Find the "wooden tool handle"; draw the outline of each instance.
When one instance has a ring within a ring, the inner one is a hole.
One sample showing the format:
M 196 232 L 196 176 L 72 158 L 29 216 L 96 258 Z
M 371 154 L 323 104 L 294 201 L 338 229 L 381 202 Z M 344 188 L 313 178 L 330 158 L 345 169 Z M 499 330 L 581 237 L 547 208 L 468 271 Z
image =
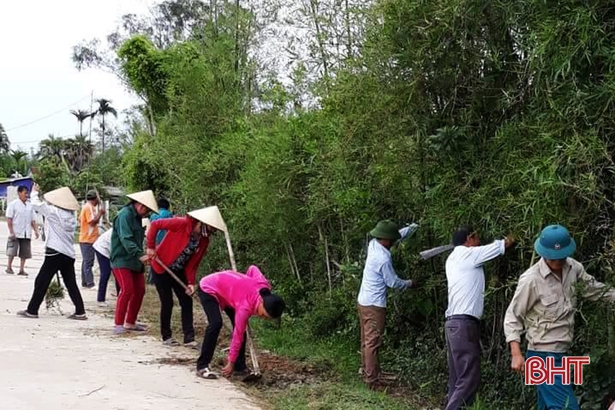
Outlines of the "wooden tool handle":
M 187 285 L 183 283 L 175 273 L 169 268 L 156 256 L 156 260 L 159 265 L 175 280 L 187 291 L 188 289 Z M 193 295 L 196 293 L 194 291 Z
M 250 332 L 249 322 L 246 328 L 246 343 L 248 347 L 250 353 L 251 359 L 255 374 L 260 374 L 260 368 L 255 350 Z M 233 271 L 237 272 L 237 268 L 231 243 L 230 236 L 226 229 L 224 232 L 229 255 L 231 266 Z
M 258 362 L 258 358 L 255 351 L 248 324 L 246 328 L 246 343 L 248 347 L 255 374 L 260 374 L 260 367 Z M 188 288 L 179 278 L 175 273 L 171 270 L 156 256 L 156 260 L 165 271 L 185 289 L 183 290 L 188 290 Z M 236 266 L 234 262 L 234 257 L 231 256 L 233 266 Z M 226 242 L 230 245 L 230 239 Z M 232 329 L 228 328 L 231 332 L 232 334 Z M 194 291 L 193 296 L 197 293 Z M 229 254 L 232 255 L 232 253 Z

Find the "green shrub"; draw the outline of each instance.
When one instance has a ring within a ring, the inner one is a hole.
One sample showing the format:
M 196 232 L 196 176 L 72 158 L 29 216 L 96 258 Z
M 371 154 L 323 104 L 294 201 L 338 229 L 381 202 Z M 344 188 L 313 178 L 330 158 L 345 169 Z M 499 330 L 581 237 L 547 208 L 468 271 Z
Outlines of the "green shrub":
M 335 334 L 347 334 L 356 332 L 358 320 L 356 312 L 356 304 L 350 299 L 348 294 L 337 290 L 329 296 L 326 292 L 316 294 L 312 293 L 309 298 L 309 306 L 305 315 L 305 321 L 311 335 L 317 338 L 329 337 Z

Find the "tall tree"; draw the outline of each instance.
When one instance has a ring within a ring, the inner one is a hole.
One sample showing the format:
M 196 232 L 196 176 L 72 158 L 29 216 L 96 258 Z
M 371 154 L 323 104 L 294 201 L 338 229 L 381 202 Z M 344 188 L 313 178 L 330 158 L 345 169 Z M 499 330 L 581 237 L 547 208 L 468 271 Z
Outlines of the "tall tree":
M 73 61 L 77 69 L 98 68 L 116 75 L 120 81 L 132 88 L 137 95 L 144 103 L 147 113 L 143 116 L 147 119 L 150 134 L 155 135 L 154 117 L 162 102 L 163 110 L 167 110 L 163 98 L 151 102 L 152 90 L 145 90 L 128 83 L 130 79 L 122 66 L 122 60 L 118 59 L 117 52 L 126 41 L 136 36 L 145 36 L 152 44 L 154 49 L 164 49 L 176 43 L 181 42 L 200 35 L 204 29 L 207 16 L 210 12 L 210 6 L 199 0 L 166 0 L 152 7 L 148 16 L 142 16 L 131 14 L 122 15 L 121 25 L 103 41 L 96 39 L 85 41 L 73 47 Z M 157 71 L 155 67 L 148 67 L 147 72 Z M 150 88 L 159 88 L 158 85 Z
M 44 161 L 50 161 L 59 164 L 63 164 L 67 171 L 71 173 L 77 173 L 83 170 L 93 156 L 94 152 L 94 145 L 88 140 L 86 136 L 77 136 L 73 139 L 65 139 L 57 138 L 51 135 L 46 139 L 41 141 L 39 148 L 38 158 Z
M 74 111 L 76 110 L 71 110 L 70 113 L 76 117 L 79 123 L 80 130 L 79 131 L 79 136 L 83 135 L 82 129 L 83 125 L 83 122 L 88 118 L 92 117 L 96 114 L 94 113 L 90 113 L 84 110 L 80 110 Z
M 27 174 L 27 163 L 26 159 L 28 154 L 26 152 L 19 150 L 15 150 L 17 151 L 11 151 L 11 156 L 13 159 L 15 163 L 16 171 L 23 175 Z
M 102 151 L 105 152 L 105 119 L 106 115 L 111 114 L 117 118 L 117 110 L 111 106 L 111 101 L 103 98 L 96 100 L 99 105 L 97 110 L 97 114 L 101 115 L 102 119 L 101 121 L 102 135 Z
M 9 152 L 10 148 L 10 142 L 7 134 L 2 124 L 0 124 L 0 153 L 1 153 L 5 154 Z
M 59 161 L 59 162 L 63 162 L 66 148 L 66 143 L 63 139 L 50 134 L 47 139 L 42 140 L 39 144 L 39 150 L 38 157 L 42 159 L 55 159 Z
M 66 155 L 66 159 L 71 169 L 76 172 L 83 170 L 89 160 L 93 157 L 94 151 L 94 145 L 88 140 L 86 136 L 77 136 L 73 139 L 67 140 Z

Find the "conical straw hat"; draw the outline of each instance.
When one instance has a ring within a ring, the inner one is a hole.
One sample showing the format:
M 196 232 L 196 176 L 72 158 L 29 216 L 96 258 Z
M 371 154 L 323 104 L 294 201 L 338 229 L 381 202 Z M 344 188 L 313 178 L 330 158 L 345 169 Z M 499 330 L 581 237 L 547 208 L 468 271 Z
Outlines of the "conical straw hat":
M 43 198 L 48 202 L 53 205 L 60 208 L 67 210 L 75 211 L 79 209 L 79 204 L 69 187 L 63 187 L 44 194 Z
M 157 214 L 159 211 L 155 197 L 151 190 L 146 190 L 148 191 L 143 191 L 135 193 L 129 194 L 128 193 L 127 197 L 145 206 Z
M 217 206 L 212 206 L 189 212 L 188 215 L 214 228 L 225 232 L 227 231 L 227 227 L 225 223 Z

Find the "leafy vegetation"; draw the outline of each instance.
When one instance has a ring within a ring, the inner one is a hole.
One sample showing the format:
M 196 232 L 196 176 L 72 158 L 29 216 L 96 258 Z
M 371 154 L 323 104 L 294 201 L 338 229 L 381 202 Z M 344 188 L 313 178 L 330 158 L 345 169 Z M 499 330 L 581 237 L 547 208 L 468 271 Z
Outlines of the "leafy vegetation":
M 130 189 L 151 188 L 170 197 L 178 211 L 218 203 L 229 224 L 240 269 L 257 263 L 287 300 L 294 326 L 308 333 L 293 343 L 308 352 L 314 343 L 331 343 L 331 357 L 349 358 L 348 368 L 358 367 L 358 355 L 338 355 L 333 345 L 356 353 L 359 339 L 354 307 L 365 255 L 366 233 L 382 217 L 402 222 L 419 221 L 421 228 L 416 236 L 393 253 L 399 275 L 419 279 L 423 288 L 405 293 L 391 292 L 384 357 L 388 368 L 398 371 L 419 395 L 441 398 L 445 391 L 446 365 L 442 327 L 447 296 L 442 259 L 419 262 L 417 251 L 448 242 L 453 228 L 469 222 L 479 229 L 484 242 L 512 232 L 520 241 L 515 251 L 487 267 L 488 285 L 483 332 L 483 383 L 479 394 L 486 409 L 530 408 L 535 394 L 511 371 L 501 323 L 519 276 L 530 264 L 533 239 L 547 223 L 565 223 L 579 242 L 578 257 L 598 279 L 614 284 L 613 190 L 614 178 L 613 148 L 615 78 L 612 73 L 614 5 L 610 2 L 572 1 L 379 0 L 367 8 L 346 2 L 304 0 L 296 4 L 309 55 L 281 73 L 261 58 L 265 48 L 259 47 L 268 26 L 260 9 L 240 3 L 183 1 L 162 3 L 149 20 L 133 16 L 111 37 L 106 51 L 93 41 L 75 48 L 75 60 L 79 68 L 96 66 L 111 69 L 143 99 L 142 118 L 132 124 L 133 144 L 121 159 Z M 578 387 L 583 409 L 597 409 L 614 382 L 615 334 L 612 307 L 599 303 L 583 304 L 572 354 L 590 354 L 593 359 L 587 385 Z M 208 255 L 208 271 L 228 267 L 222 245 Z M 287 396 L 300 401 L 301 392 Z
M 65 295 L 64 294 L 64 289 L 61 284 L 58 277 L 56 277 L 56 280 L 52 280 L 46 293 L 45 298 L 46 309 L 48 310 L 56 308 L 61 312 L 61 306 L 60 304 Z
M 393 399 L 382 393 L 374 393 L 369 391 L 364 388 L 357 388 L 349 389 L 347 384 L 329 383 L 323 383 L 318 385 L 295 387 L 283 393 L 272 396 L 273 408 L 277 410 L 287 409 L 308 410 L 316 409 L 320 410 L 337 409 L 360 410 L 366 409 L 375 410 L 386 408 L 392 410 L 406 410 L 414 408 Z
M 117 116 L 117 111 L 110 105 L 110 101 L 105 99 L 98 100 L 100 106 L 94 113 L 83 110 L 71 110 L 70 114 L 74 115 L 79 123 L 80 133 L 73 138 L 61 138 L 50 134 L 47 138 L 40 141 L 38 152 L 33 151 L 29 154 L 20 150 L 11 150 L 8 136 L 0 123 L 0 174 L 4 177 L 26 176 L 31 174 L 37 181 L 44 192 L 55 189 L 61 186 L 69 186 L 79 198 L 83 198 L 88 189 L 95 188 L 104 193 L 103 186 L 109 185 L 124 186 L 125 180 L 121 171 L 121 156 L 130 137 L 125 134 L 109 128 L 105 129 L 104 116 L 110 114 Z M 88 118 L 92 120 L 97 114 L 101 116 L 101 130 L 95 129 L 95 133 L 100 133 L 100 149 L 92 141 L 92 137 L 83 134 L 83 124 Z M 105 137 L 107 137 L 107 150 L 104 149 Z

